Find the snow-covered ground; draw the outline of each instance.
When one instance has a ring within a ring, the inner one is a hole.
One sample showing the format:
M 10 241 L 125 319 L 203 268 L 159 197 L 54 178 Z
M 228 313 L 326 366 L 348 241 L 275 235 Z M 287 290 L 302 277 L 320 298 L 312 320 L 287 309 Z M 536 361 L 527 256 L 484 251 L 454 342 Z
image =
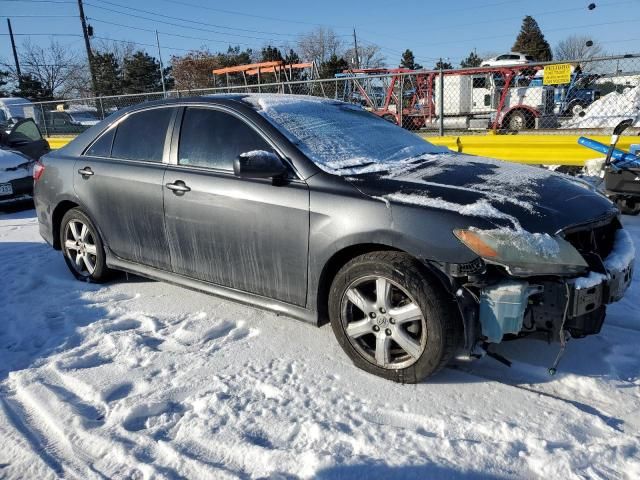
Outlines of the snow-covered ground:
M 69 274 L 61 256 L 40 240 L 33 210 L 0 215 L 0 478 L 318 478 L 322 479 L 457 478 L 640 478 L 640 281 L 636 281 L 624 301 L 611 307 L 602 335 L 571 341 L 557 377 L 546 374 L 558 348 L 533 339 L 504 344 L 500 351 L 515 362 L 511 370 L 488 358 L 446 369 L 429 383 L 402 386 L 373 377 L 353 367 L 338 346 L 329 327 L 318 329 L 296 321 L 162 283 L 130 277 L 102 286 L 78 283 Z M 640 218 L 624 217 L 640 252 Z

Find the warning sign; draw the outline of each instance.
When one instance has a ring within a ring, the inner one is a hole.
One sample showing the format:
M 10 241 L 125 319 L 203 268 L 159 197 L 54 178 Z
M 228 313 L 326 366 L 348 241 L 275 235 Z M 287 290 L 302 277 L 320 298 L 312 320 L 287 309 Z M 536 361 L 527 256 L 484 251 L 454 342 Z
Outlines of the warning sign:
M 570 83 L 571 79 L 571 64 L 555 64 L 553 65 L 548 65 L 544 67 L 544 74 L 543 81 L 544 85 L 551 85 L 566 84 Z

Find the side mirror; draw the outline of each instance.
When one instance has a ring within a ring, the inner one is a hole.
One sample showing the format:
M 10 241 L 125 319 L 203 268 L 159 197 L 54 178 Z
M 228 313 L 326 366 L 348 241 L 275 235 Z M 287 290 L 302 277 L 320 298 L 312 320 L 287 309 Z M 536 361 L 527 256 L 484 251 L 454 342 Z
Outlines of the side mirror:
M 275 153 L 262 150 L 256 150 L 240 154 L 235 160 L 233 164 L 234 174 L 239 177 L 246 178 L 275 178 L 284 176 L 287 172 L 287 168 L 280 158 Z

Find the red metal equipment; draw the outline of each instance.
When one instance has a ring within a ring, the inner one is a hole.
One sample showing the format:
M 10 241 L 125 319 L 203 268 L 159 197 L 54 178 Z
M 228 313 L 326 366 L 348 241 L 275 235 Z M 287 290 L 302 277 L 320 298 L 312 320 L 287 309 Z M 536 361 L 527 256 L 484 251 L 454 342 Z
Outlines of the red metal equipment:
M 418 129 L 433 123 L 437 117 L 435 91 L 435 83 L 440 75 L 440 71 L 424 71 L 399 68 L 391 69 L 375 68 L 373 69 L 353 69 L 345 70 L 343 74 L 352 78 L 355 87 L 360 95 L 365 101 L 365 106 L 375 114 L 410 129 Z M 506 100 L 513 81 L 517 77 L 530 81 L 543 66 L 518 65 L 509 67 L 489 68 L 472 68 L 456 70 L 442 70 L 443 76 L 456 75 L 499 75 L 503 79 L 499 98 L 494 112 L 494 120 L 490 128 L 496 129 L 501 127 L 504 120 L 510 112 L 516 109 L 526 110 L 536 117 L 540 116 L 540 112 L 528 105 L 516 105 L 503 112 Z M 381 81 L 386 81 L 384 99 L 381 103 L 375 102 L 361 81 L 372 76 L 380 76 Z M 403 98 L 402 102 L 397 101 L 401 90 Z M 405 98 L 404 91 L 411 92 L 409 98 Z M 403 89 L 399 88 L 401 80 Z

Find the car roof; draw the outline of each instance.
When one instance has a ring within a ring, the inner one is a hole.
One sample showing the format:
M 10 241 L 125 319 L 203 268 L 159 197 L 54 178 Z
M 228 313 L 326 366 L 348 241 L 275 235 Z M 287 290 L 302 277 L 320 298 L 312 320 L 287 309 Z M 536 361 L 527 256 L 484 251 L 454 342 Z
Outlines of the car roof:
M 226 93 L 222 94 L 215 94 L 167 99 L 163 99 L 147 102 L 140 103 L 123 109 L 119 112 L 127 112 L 154 106 L 195 103 L 230 104 L 240 105 L 259 111 L 260 99 L 270 104 L 274 104 L 280 99 L 286 99 L 287 103 L 294 103 L 298 101 L 302 103 L 311 102 L 315 103 L 338 104 L 344 103 L 333 99 L 306 95 L 283 94 L 271 93 Z

